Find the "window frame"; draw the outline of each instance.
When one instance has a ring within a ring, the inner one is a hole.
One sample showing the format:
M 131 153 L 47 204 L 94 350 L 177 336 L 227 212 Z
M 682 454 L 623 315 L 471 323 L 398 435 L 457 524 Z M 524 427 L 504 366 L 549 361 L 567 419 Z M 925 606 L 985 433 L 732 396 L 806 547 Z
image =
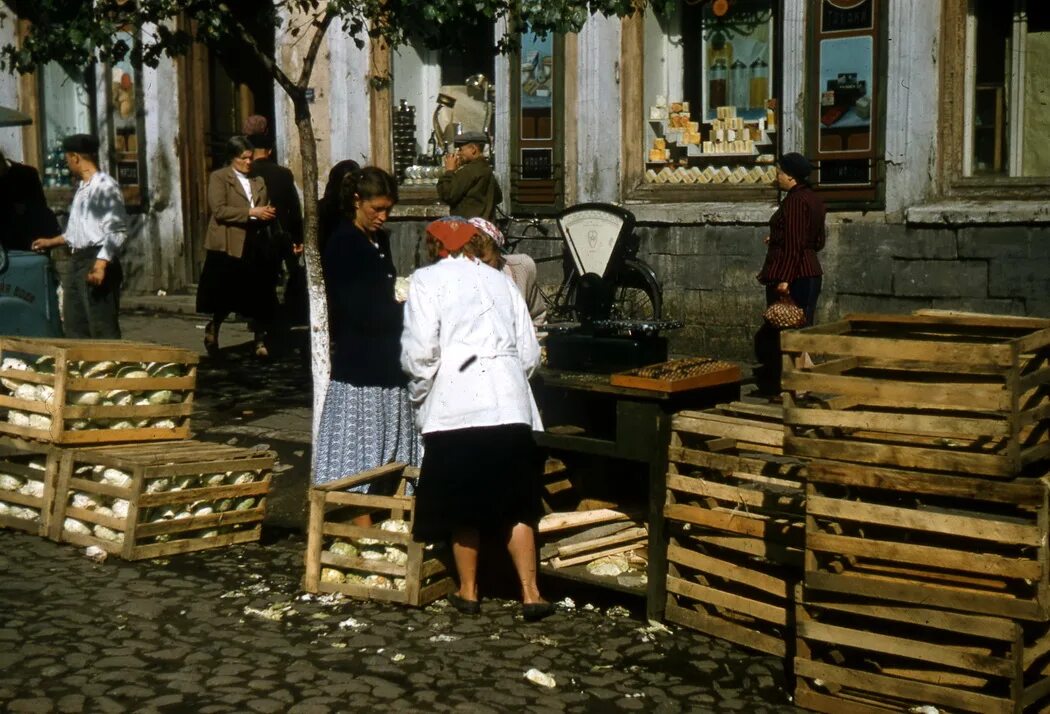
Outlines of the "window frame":
M 939 152 L 939 193 L 946 197 L 966 199 L 1044 200 L 1050 185 L 1050 177 L 994 176 L 966 176 L 965 171 L 971 138 L 967 117 L 972 111 L 972 84 L 970 80 L 976 39 L 972 31 L 972 0 L 945 0 L 942 10 L 940 73 L 941 92 L 940 111 L 942 131 Z
M 621 194 L 624 200 L 641 203 L 719 203 L 772 202 L 777 199 L 778 191 L 775 182 L 771 184 L 665 184 L 645 182 L 645 153 L 648 146 L 646 130 L 648 107 L 643 106 L 645 96 L 644 69 L 621 71 Z M 777 101 L 776 111 L 778 134 L 775 152 L 781 151 L 783 125 L 781 106 L 784 64 L 784 34 L 785 0 L 773 0 L 774 15 L 773 26 L 774 55 L 769 80 L 772 95 Z M 637 12 L 621 21 L 620 68 L 643 68 L 646 59 L 645 38 L 645 16 L 643 12 Z
M 805 123 L 803 133 L 806 155 L 815 164 L 813 177 L 815 189 L 826 203 L 838 210 L 881 210 L 885 209 L 886 179 L 885 165 L 887 116 L 886 107 L 888 72 L 889 0 L 873 0 L 874 10 L 872 17 L 873 56 L 872 71 L 873 88 L 871 110 L 871 148 L 867 150 L 871 177 L 870 184 L 841 185 L 833 184 L 821 185 L 815 181 L 819 176 L 820 156 L 818 123 L 821 110 L 820 63 L 820 44 L 826 37 L 821 27 L 824 0 L 809 0 L 807 7 L 806 50 L 806 66 L 810 68 L 805 79 Z M 858 36 L 855 30 L 827 34 L 846 37 Z
M 540 215 L 552 215 L 561 211 L 566 205 L 568 174 L 568 166 L 566 160 L 566 122 L 565 118 L 566 94 L 566 37 L 562 34 L 552 33 L 554 71 L 551 83 L 555 88 L 551 111 L 552 132 L 550 142 L 552 146 L 552 176 L 554 200 L 551 204 L 519 202 L 515 200 L 519 187 L 521 168 L 520 154 L 523 148 L 521 134 L 521 48 L 519 42 L 510 54 L 508 98 L 510 132 L 507 143 L 508 147 L 507 166 L 508 186 L 504 187 L 504 198 L 513 213 L 526 213 Z

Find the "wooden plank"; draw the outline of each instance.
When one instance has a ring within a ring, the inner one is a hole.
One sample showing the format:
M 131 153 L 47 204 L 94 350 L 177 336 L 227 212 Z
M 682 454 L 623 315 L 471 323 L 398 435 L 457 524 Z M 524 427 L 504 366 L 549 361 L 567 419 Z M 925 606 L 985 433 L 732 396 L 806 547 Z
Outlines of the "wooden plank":
M 550 559 L 550 564 L 553 568 L 557 569 L 590 562 L 606 556 L 629 552 L 640 548 L 643 549 L 647 546 L 645 539 L 639 539 L 634 542 L 622 544 L 605 548 L 601 550 L 588 553 L 567 558 L 555 557 Z
M 681 607 L 676 603 L 673 597 L 669 596 L 665 611 L 667 620 L 733 643 L 778 657 L 785 657 L 787 646 L 783 637 L 764 633 L 727 620 L 721 619 L 702 611 Z
M 863 602 L 848 602 L 833 600 L 812 591 L 805 592 L 803 608 L 817 608 L 823 611 L 832 611 L 884 620 L 893 623 L 904 623 L 1010 642 L 1020 637 L 1019 624 L 1008 619 L 953 612 L 945 610 L 896 605 L 876 600 L 867 599 Z
M 829 714 L 899 714 L 901 707 L 881 706 L 871 701 L 864 701 L 840 693 L 836 695 L 830 695 L 811 690 L 805 680 L 797 677 L 794 699 L 794 704 L 804 709 Z
M 967 538 L 1003 543 L 1039 546 L 1045 544 L 1046 536 L 1036 525 L 1022 525 L 994 520 L 990 515 L 986 518 L 958 516 L 818 496 L 809 495 L 806 508 L 809 515 L 905 528 L 919 531 L 952 535 L 965 534 Z
M 667 474 L 667 488 L 672 491 L 686 493 L 702 497 L 708 497 L 772 513 L 781 513 L 802 516 L 802 495 L 801 490 L 795 493 L 780 493 L 740 487 L 701 478 L 687 477 L 674 474 Z
M 711 576 L 726 579 L 765 592 L 777 598 L 787 599 L 794 584 L 789 582 L 785 577 L 778 577 L 767 574 L 756 569 L 744 566 L 670 544 L 668 548 L 668 560 L 711 575 Z
M 680 416 L 673 417 L 672 426 L 674 430 L 720 437 L 732 438 L 741 441 L 778 447 L 782 445 L 784 432 L 782 427 L 778 425 L 768 427 L 762 426 L 751 420 L 737 419 L 730 417 L 721 417 L 717 415 L 705 415 L 705 419 L 691 419 Z
M 947 365 L 960 364 L 988 365 L 998 367 L 1009 367 L 1011 363 L 1009 346 L 1001 344 L 972 344 L 961 341 L 942 341 L 936 342 L 903 338 L 889 338 L 848 335 L 819 335 L 806 331 L 790 330 L 781 333 L 781 350 L 786 353 L 809 352 L 813 354 L 875 358 L 892 357 L 901 360 L 940 362 Z
M 603 508 L 577 512 L 561 512 L 548 514 L 541 518 L 537 528 L 537 533 L 547 533 L 570 528 L 592 525 L 612 521 L 629 520 L 630 516 L 624 512 Z
M 862 691 L 871 692 L 883 697 L 892 697 L 902 700 L 902 705 L 911 702 L 920 702 L 949 707 L 978 714 L 1012 714 L 1014 710 L 1008 701 L 993 696 L 961 690 L 951 687 L 944 687 L 875 674 L 796 657 L 794 661 L 796 675 Z M 847 706 L 845 711 L 854 711 Z
M 630 528 L 619 533 L 573 544 L 557 547 L 557 555 L 562 559 L 592 550 L 600 550 L 606 547 L 616 545 L 628 541 L 636 541 L 647 536 L 646 528 Z
M 806 570 L 804 577 L 806 587 L 819 591 L 826 591 L 905 602 L 926 606 L 934 606 L 970 613 L 978 613 L 1025 620 L 1042 620 L 1046 615 L 1045 604 L 1020 599 L 1006 594 L 983 592 L 922 583 L 896 581 L 851 573 L 835 574 Z
M 691 523 L 731 533 L 762 538 L 777 538 L 796 529 L 801 531 L 801 524 L 779 519 L 764 518 L 756 514 L 747 514 L 743 512 L 726 512 L 677 504 L 664 506 L 664 515 L 667 519 Z
M 862 465 L 824 460 L 812 460 L 807 467 L 807 479 L 810 484 L 824 483 L 867 488 L 875 488 L 904 493 L 957 497 L 981 501 L 1003 503 L 1020 506 L 1040 507 L 1047 491 L 1047 484 L 1038 479 L 1020 479 L 1009 482 L 1000 482 L 977 478 L 969 478 L 959 474 L 939 474 L 881 468 L 866 464 Z
M 737 612 L 777 625 L 785 626 L 788 620 L 786 607 L 773 605 L 719 590 L 715 588 L 702 585 L 669 575 L 667 579 L 667 592 L 679 595 L 716 607 L 724 608 Z
M 318 485 L 311 486 L 312 488 L 327 492 L 342 491 L 351 487 L 366 483 L 374 479 L 396 473 L 404 469 L 408 465 L 400 462 L 393 462 L 388 464 L 355 474 L 333 481 Z
M 813 551 L 923 565 L 945 570 L 954 569 L 968 573 L 1023 579 L 1039 580 L 1045 575 L 1042 561 L 1007 557 L 985 553 L 976 553 L 961 544 L 959 550 L 863 538 L 850 537 L 810 531 L 806 536 L 806 547 Z M 907 537 L 907 533 L 901 533 L 902 537 Z
M 767 539 L 742 536 L 738 535 L 722 535 L 707 533 L 698 534 L 694 537 L 699 542 L 741 553 L 758 558 L 762 558 L 774 563 L 791 567 L 801 567 L 803 563 L 803 551 L 801 547 L 803 543 L 801 531 L 798 538 L 773 541 Z
M 997 418 L 979 419 L 935 416 L 923 414 L 891 413 L 868 411 L 844 411 L 821 409 L 792 408 L 785 411 L 785 422 L 792 427 L 806 426 L 863 429 L 870 431 L 952 437 L 1010 437 L 1009 423 L 1005 419 Z
M 1002 386 L 946 383 L 932 384 L 926 382 L 880 379 L 869 377 L 817 374 L 799 371 L 790 371 L 783 374 L 782 387 L 786 390 L 836 394 L 851 397 L 861 403 L 891 407 L 956 409 L 971 412 L 1006 412 L 1011 408 L 1009 394 Z
M 921 662 L 941 664 L 967 672 L 978 672 L 1001 677 L 1009 677 L 1012 673 L 1012 664 L 1009 660 L 993 656 L 987 650 L 978 651 L 965 647 L 936 646 L 927 642 L 834 625 L 801 618 L 795 623 L 799 637 L 860 650 L 910 658 Z
M 1005 456 L 990 454 L 966 453 L 946 449 L 927 448 L 864 442 L 842 439 L 824 439 L 788 436 L 785 441 L 785 452 L 794 456 L 816 459 L 850 461 L 866 464 L 895 466 L 914 469 L 960 473 L 975 473 L 997 478 L 1013 478 L 1017 471 Z

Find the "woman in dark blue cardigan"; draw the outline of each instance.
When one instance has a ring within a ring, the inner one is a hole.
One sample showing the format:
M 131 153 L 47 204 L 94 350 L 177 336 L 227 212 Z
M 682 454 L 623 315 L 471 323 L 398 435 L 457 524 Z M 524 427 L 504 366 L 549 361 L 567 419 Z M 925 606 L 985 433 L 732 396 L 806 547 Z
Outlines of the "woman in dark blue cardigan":
M 400 339 L 403 321 L 403 305 L 395 296 L 396 273 L 387 235 L 382 228 L 398 198 L 396 180 L 381 168 L 367 167 L 344 177 L 341 189 L 343 219 L 326 241 L 322 260 L 328 296 L 330 332 L 333 344 L 331 379 L 327 391 L 315 448 L 314 483 L 325 483 L 395 461 L 418 464 L 422 454 L 421 438 L 416 430 L 406 386 L 407 380 L 400 367 Z M 368 525 L 366 515 L 358 525 Z

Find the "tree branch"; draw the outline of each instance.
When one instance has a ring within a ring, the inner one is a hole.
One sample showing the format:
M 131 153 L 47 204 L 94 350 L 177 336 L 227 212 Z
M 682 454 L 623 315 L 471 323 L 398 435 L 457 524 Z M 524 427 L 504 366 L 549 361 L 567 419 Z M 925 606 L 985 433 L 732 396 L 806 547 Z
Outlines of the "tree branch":
M 334 18 L 334 12 L 330 9 L 326 9 L 323 16 L 317 24 L 317 28 L 303 61 L 302 69 L 298 83 L 299 87 L 304 90 L 308 87 L 309 81 L 313 70 L 314 64 L 322 43 L 329 27 Z
M 283 88 L 290 98 L 294 98 L 299 91 L 298 85 L 294 84 L 288 76 L 277 63 L 274 57 L 269 56 L 260 46 L 253 35 L 239 22 L 234 19 L 234 24 L 240 37 L 251 49 L 256 57 L 271 74 L 277 83 Z M 232 18 L 236 16 L 225 2 L 221 2 L 219 8 Z

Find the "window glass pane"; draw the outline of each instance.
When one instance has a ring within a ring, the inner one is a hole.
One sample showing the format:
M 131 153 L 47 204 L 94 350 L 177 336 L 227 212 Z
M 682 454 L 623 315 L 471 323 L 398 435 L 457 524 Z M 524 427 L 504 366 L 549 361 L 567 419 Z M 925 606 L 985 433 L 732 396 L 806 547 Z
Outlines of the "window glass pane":
M 650 13 L 645 24 L 644 74 L 647 108 L 645 181 L 652 183 L 723 184 L 751 185 L 772 183 L 775 177 L 776 102 L 773 81 L 777 49 L 774 45 L 775 14 L 773 0 L 740 0 L 730 3 L 680 3 L 673 18 L 658 18 Z
M 395 48 L 392 58 L 393 98 L 393 150 L 395 174 L 404 185 L 435 185 L 442 172 L 442 157 L 457 133 L 471 131 L 492 132 L 493 118 L 495 52 L 492 23 L 480 23 L 477 27 L 464 29 L 463 40 L 455 50 L 432 51 L 416 43 Z
M 75 76 L 56 63 L 49 63 L 40 70 L 40 94 L 43 119 L 40 130 L 45 159 L 44 174 L 44 184 L 49 187 L 72 185 L 72 179 L 65 164 L 61 144 L 64 137 L 78 133 L 93 133 L 92 104 L 88 81 L 82 76 Z
M 973 157 L 972 165 L 974 175 L 1008 174 L 1008 111 L 1010 60 L 1009 52 L 1013 18 L 1012 4 L 1001 0 L 977 0 L 975 6 L 976 36 L 975 41 L 973 131 L 972 145 Z
M 1025 75 L 1024 80 L 1025 114 L 1023 124 L 1023 176 L 1050 176 L 1050 142 L 1045 140 L 1050 134 L 1050 114 L 1046 111 L 1050 103 L 1050 75 L 1047 70 L 1050 66 L 1050 5 L 1045 0 L 1029 1 L 1027 13 L 1027 29 L 1025 49 Z

